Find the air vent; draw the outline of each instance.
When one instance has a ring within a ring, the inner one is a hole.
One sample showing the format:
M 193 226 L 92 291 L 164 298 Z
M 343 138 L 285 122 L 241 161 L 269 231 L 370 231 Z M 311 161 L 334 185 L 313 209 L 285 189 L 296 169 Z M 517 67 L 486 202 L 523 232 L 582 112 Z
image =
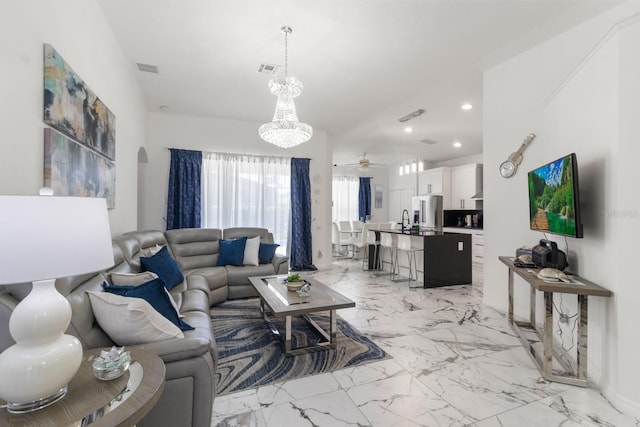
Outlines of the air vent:
M 434 140 L 428 139 L 423 139 L 419 142 L 430 145 L 434 145 L 438 143 L 439 142 Z
M 262 73 L 274 75 L 279 71 L 280 67 L 279 65 L 261 63 L 261 64 L 258 65 L 257 71 L 258 73 Z
M 404 116 L 399 119 L 398 120 L 403 123 L 420 116 L 426 112 L 427 111 L 423 109 L 419 109 L 415 111 Z
M 159 74 L 158 67 L 154 65 L 147 64 L 141 63 L 136 63 L 137 67 L 139 71 L 157 74 Z

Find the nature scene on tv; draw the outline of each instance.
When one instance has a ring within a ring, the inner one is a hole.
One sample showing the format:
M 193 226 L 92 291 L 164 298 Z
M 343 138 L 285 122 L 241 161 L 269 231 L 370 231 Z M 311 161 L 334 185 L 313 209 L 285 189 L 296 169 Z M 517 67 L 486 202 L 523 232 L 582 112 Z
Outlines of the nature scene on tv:
M 541 231 L 569 235 L 575 235 L 576 229 L 574 206 L 574 198 L 573 177 L 572 156 L 570 155 L 531 171 L 528 175 L 529 197 L 531 229 Z

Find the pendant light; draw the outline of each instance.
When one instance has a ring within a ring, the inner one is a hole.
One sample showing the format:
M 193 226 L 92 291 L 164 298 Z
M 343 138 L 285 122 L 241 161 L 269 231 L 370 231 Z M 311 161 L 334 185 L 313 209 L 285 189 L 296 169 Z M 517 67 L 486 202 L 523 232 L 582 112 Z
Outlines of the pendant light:
M 312 136 L 313 132 L 312 127 L 304 123 L 299 123 L 294 102 L 294 98 L 300 95 L 303 89 L 303 84 L 297 78 L 288 76 L 288 35 L 292 33 L 291 27 L 287 26 L 283 26 L 281 30 L 285 37 L 285 69 L 284 76 L 279 76 L 270 80 L 269 87 L 271 93 L 277 96 L 276 107 L 272 122 L 264 124 L 259 128 L 259 134 L 262 139 L 279 147 L 284 148 L 289 148 L 308 141 Z

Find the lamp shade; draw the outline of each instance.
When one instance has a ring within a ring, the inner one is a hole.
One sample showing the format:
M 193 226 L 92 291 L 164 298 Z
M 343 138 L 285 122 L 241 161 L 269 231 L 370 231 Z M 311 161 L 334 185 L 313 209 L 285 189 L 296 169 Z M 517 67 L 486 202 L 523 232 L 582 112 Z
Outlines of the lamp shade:
M 16 343 L 0 353 L 0 397 L 7 402 L 6 407 L 10 413 L 23 413 L 43 408 L 63 398 L 66 394 L 68 384 L 78 370 L 82 360 L 82 345 L 76 337 L 65 334 L 72 316 L 71 306 L 55 287 L 55 278 L 91 273 L 112 266 L 114 262 L 109 223 L 105 198 L 89 198 L 41 196 L 0 196 L 0 284 L 33 283 L 32 290 L 14 309 L 9 320 L 9 331 Z
M 114 262 L 110 228 L 105 198 L 37 196 L 18 196 L 0 195 L 0 284 L 11 284 L 58 278 L 94 272 L 113 266 Z

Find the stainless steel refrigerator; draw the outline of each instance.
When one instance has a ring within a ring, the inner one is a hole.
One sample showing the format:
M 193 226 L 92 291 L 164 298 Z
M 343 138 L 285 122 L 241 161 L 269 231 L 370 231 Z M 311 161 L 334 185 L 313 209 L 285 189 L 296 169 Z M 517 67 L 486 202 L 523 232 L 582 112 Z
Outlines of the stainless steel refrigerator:
M 412 205 L 414 210 L 414 214 L 417 215 L 421 229 L 426 229 L 438 231 L 442 231 L 444 215 L 443 214 L 443 195 L 423 195 L 421 196 L 414 196 L 412 199 Z

